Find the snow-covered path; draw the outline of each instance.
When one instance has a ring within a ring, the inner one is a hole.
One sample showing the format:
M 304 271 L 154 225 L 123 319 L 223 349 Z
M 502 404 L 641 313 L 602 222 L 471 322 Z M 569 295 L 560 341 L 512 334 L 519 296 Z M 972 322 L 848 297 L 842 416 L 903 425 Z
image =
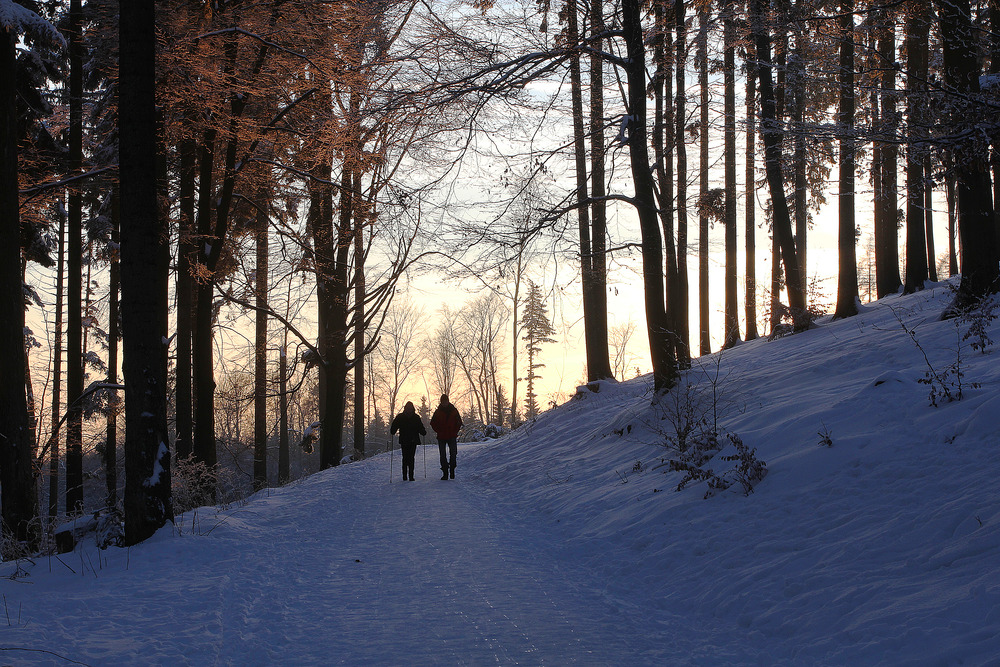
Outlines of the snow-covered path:
M 147 544 L 128 552 L 62 557 L 77 572 L 62 575 L 63 594 L 55 587 L 33 592 L 29 583 L 6 592 L 7 604 L 21 606 L 21 628 L 7 632 L 2 645 L 44 649 L 87 664 L 212 664 L 235 665 L 296 664 L 638 664 L 651 660 L 643 620 L 606 596 L 584 567 L 561 552 L 559 563 L 550 558 L 558 548 L 528 516 L 511 516 L 472 479 L 462 478 L 470 466 L 459 467 L 457 481 L 441 481 L 430 467 L 425 478 L 419 457 L 417 482 L 402 482 L 397 471 L 390 486 L 385 455 L 259 495 L 246 505 L 212 517 L 184 517 L 180 540 L 166 530 Z M 45 608 L 64 606 L 66 627 L 55 631 L 31 618 L 37 594 L 66 597 L 65 605 L 48 599 Z M 4 652 L 20 662 L 62 664 L 50 654 Z M 462 446 L 462 460 L 474 458 L 475 446 Z M 77 586 L 88 595 L 76 606 L 74 590 Z
M 261 539 L 262 544 L 282 538 L 303 547 L 290 555 L 297 563 L 271 563 L 275 596 L 291 580 L 283 610 L 263 642 L 223 642 L 222 662 L 251 664 L 262 648 L 274 647 L 273 659 L 280 658 L 279 645 L 287 641 L 308 641 L 318 662 L 327 657 L 351 664 L 382 661 L 388 656 L 415 664 L 564 664 L 569 663 L 612 664 L 616 657 L 635 655 L 626 642 L 619 610 L 575 580 L 575 569 L 558 570 L 532 552 L 537 539 L 522 521 L 506 517 L 476 494 L 475 487 L 461 478 L 443 483 L 434 471 L 414 482 L 401 482 L 397 472 L 389 486 L 383 457 L 340 477 L 364 500 L 335 507 L 320 498 L 312 507 L 292 505 L 287 512 L 276 512 L 259 524 L 273 535 Z M 253 579 L 257 575 L 240 567 L 241 575 Z M 288 526 L 294 526 L 295 535 L 284 535 Z M 235 618 L 234 631 L 242 624 Z M 247 596 L 236 596 L 245 604 Z
M 351 563 L 356 556 L 361 577 L 343 576 L 330 583 L 338 589 L 335 598 L 352 601 L 336 627 L 337 642 L 358 648 L 372 643 L 400 658 L 427 664 L 564 664 L 573 662 L 611 664 L 617 657 L 635 655 L 627 643 L 620 611 L 575 579 L 579 576 L 574 568 L 559 569 L 533 551 L 539 540 L 521 518 L 506 517 L 476 494 L 474 486 L 462 480 L 461 468 L 456 482 L 442 482 L 433 474 L 431 479 L 374 488 L 380 501 L 352 522 L 341 546 L 334 551 Z

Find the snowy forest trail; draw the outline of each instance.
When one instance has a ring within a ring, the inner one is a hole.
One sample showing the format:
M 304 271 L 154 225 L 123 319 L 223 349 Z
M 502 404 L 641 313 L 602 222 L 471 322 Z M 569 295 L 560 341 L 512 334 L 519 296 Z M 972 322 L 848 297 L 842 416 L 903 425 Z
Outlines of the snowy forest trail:
M 396 469 L 390 486 L 384 456 L 356 469 L 357 475 L 343 475 L 326 483 L 348 484 L 362 500 L 332 507 L 320 498 L 313 506 L 297 505 L 257 523 L 276 539 L 289 538 L 298 546 L 295 564 L 270 562 L 274 571 L 263 578 L 274 582 L 276 599 L 285 587 L 288 594 L 263 646 L 272 646 L 298 628 L 309 628 L 300 639 L 313 645 L 316 658 L 358 664 L 390 655 L 412 664 L 610 664 L 635 653 L 628 645 L 619 608 L 573 580 L 574 574 L 537 557 L 537 534 L 485 502 L 461 473 L 456 481 L 440 481 L 436 469 L 414 482 L 402 482 Z M 230 652 L 220 655 L 220 661 L 247 664 L 254 660 L 253 642 L 223 642 Z M 236 630 L 244 625 L 238 616 L 229 624 Z M 271 541 L 262 535 L 261 547 Z
M 651 634 L 640 631 L 646 620 L 609 597 L 580 561 L 568 558 L 530 517 L 512 515 L 472 479 L 462 478 L 477 446 L 461 446 L 457 481 L 441 481 L 435 468 L 424 479 L 420 452 L 417 482 L 401 482 L 396 454 L 391 485 L 386 454 L 311 477 L 288 487 L 263 492 L 246 504 L 212 516 L 184 515 L 175 529 L 158 534 L 151 549 L 140 546 L 115 563 L 117 549 L 100 553 L 96 568 L 91 556 L 80 556 L 82 571 L 65 576 L 66 614 L 78 626 L 57 632 L 31 622 L 31 598 L 21 600 L 26 631 L 1 643 L 42 648 L 86 664 L 175 664 L 210 665 L 345 664 L 481 665 L 486 664 L 648 664 Z M 74 606 L 74 582 L 89 593 L 84 607 Z M 21 655 L 32 664 L 47 664 L 45 654 Z M 437 460 L 436 447 L 428 446 L 428 457 Z

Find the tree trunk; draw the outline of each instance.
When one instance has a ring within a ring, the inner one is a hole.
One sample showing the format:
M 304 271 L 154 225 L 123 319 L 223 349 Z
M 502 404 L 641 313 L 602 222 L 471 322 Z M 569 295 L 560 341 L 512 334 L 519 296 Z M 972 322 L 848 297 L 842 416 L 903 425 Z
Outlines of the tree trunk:
M 925 178 L 924 195 L 924 212 L 927 261 L 929 278 L 933 283 L 938 281 L 936 258 L 933 230 L 933 187 L 931 157 L 929 153 L 924 153 L 923 168 Z
M 176 430 L 175 451 L 177 459 L 188 459 L 192 454 L 193 426 L 192 363 L 192 319 L 194 315 L 194 302 L 195 286 L 192 276 L 192 268 L 197 245 L 194 240 L 196 200 L 197 143 L 192 139 L 183 139 L 178 149 L 180 160 L 178 179 L 179 218 L 177 256 L 176 294 L 175 426 Z M 209 172 L 202 176 L 211 176 L 211 163 L 203 161 Z
M 2 366 L 9 377 L 20 378 L 25 376 L 24 359 L 24 301 L 19 244 L 10 240 L 20 238 L 18 179 L 17 128 L 15 68 L 15 37 L 12 30 L 0 31 L 0 236 L 8 241 L 0 245 L 0 351 L 3 356 Z M 28 422 L 26 398 L 23 382 L 0 382 L 0 431 L 6 440 L 0 450 L 0 505 L 3 537 L 26 543 L 28 549 L 35 550 L 39 540 L 38 524 L 34 521 L 38 514 L 36 479 L 32 467 L 32 443 Z
M 756 224 L 755 220 L 756 204 L 756 125 L 755 121 L 756 99 L 756 69 L 752 43 L 747 43 L 746 48 L 746 181 L 745 244 L 745 282 L 746 340 L 750 341 L 759 337 L 757 325 L 756 296 Z
M 570 59 L 570 77 L 576 188 L 577 194 L 577 215 L 580 250 L 582 302 L 584 315 L 585 340 L 588 382 L 599 379 L 592 371 L 599 367 L 596 335 L 594 331 L 596 314 L 590 311 L 594 303 L 592 296 L 594 279 L 593 272 L 593 252 L 591 236 L 590 207 L 585 204 L 589 197 L 582 91 L 582 78 L 579 52 L 574 51 Z M 578 14 L 575 2 L 567 0 L 565 9 L 567 19 L 567 41 L 575 46 L 579 41 Z
M 82 513 L 83 509 L 82 409 L 79 400 L 84 391 L 82 327 L 82 197 L 78 184 L 68 188 L 68 233 L 67 354 L 67 393 L 68 407 L 66 458 L 66 514 L 71 515 Z M 78 174 L 82 169 L 83 60 L 82 29 L 82 0 L 71 0 L 67 32 L 69 39 L 69 145 L 67 170 L 71 174 Z
M 217 462 L 214 398 L 216 384 L 214 379 L 213 320 L 214 314 L 213 303 L 217 267 L 229 234 L 230 219 L 237 173 L 237 153 L 240 140 L 238 124 L 251 99 L 249 94 L 238 89 L 235 73 L 238 52 L 236 38 L 230 35 L 224 44 L 225 62 L 223 66 L 230 90 L 228 125 L 225 137 L 225 150 L 222 163 L 222 181 L 214 199 L 214 228 L 211 221 L 212 203 L 211 169 L 214 163 L 215 130 L 206 131 L 203 141 L 201 167 L 201 185 L 199 195 L 198 227 L 202 240 L 202 248 L 196 260 L 204 266 L 196 290 L 195 318 L 192 345 L 195 422 L 193 440 L 194 457 L 212 468 Z M 245 79 L 252 81 L 263 67 L 269 45 L 264 42 L 260 47 Z M 214 484 L 209 478 L 206 490 L 214 496 Z M 271 14 L 271 25 L 276 19 L 276 8 Z
M 194 287 L 194 317 L 191 336 L 191 358 L 192 392 L 194 419 L 192 442 L 192 458 L 211 467 L 217 463 L 214 424 L 214 399 L 215 385 L 212 352 L 212 334 L 211 330 L 213 294 L 212 283 L 198 269 L 199 277 Z M 191 258 L 200 265 L 206 263 L 211 244 L 208 240 L 212 232 L 211 216 L 214 187 L 214 169 L 216 142 L 216 131 L 210 128 L 203 135 L 199 149 L 197 230 L 200 238 L 198 248 Z
M 603 18 L 603 0 L 591 0 L 590 7 L 591 30 L 590 85 L 590 127 L 592 220 L 591 246 L 592 254 L 591 264 L 592 282 L 590 310 L 594 317 L 592 338 L 595 349 L 594 367 L 587 365 L 593 380 L 613 377 L 609 354 L 607 318 L 607 228 L 605 170 L 604 99 L 603 58 L 599 52 L 603 50 L 603 40 L 599 37 L 605 29 Z
M 998 264 L 996 231 L 992 201 L 992 189 L 987 163 L 986 151 L 974 147 L 965 151 L 956 162 L 958 212 L 962 259 L 962 276 L 958 294 L 949 311 L 954 312 L 969 307 L 978 299 L 1000 289 L 1000 268 Z M 946 88 L 953 96 L 952 104 L 958 103 L 952 115 L 956 120 L 965 115 L 974 116 L 962 100 L 977 98 L 980 92 L 980 86 L 975 33 L 968 0 L 938 0 L 939 26 L 943 44 L 943 59 Z
M 365 279 L 364 226 L 361 220 L 357 220 L 354 225 L 354 334 L 354 368 L 363 370 L 364 366 L 366 334 L 365 329 L 365 302 L 366 284 Z M 363 459 L 365 455 L 364 414 L 363 410 L 366 388 L 362 373 L 355 373 L 354 392 L 354 448 L 356 455 Z M 389 418 L 395 415 L 394 405 Z M 359 183 L 354 186 L 359 187 Z
M 62 376 L 64 305 L 65 242 L 66 228 L 65 216 L 60 216 L 58 246 L 53 354 L 53 372 L 51 414 L 51 432 L 48 445 L 49 461 L 49 484 L 48 515 L 51 522 L 58 516 L 60 466 L 60 426 L 62 411 Z
M 948 223 L 949 249 L 949 276 L 953 276 L 958 275 L 959 271 L 957 245 L 957 199 L 955 179 L 952 173 L 946 173 L 945 180 Z
M 24 357 L 25 366 L 24 364 L 25 373 L 23 378 L 25 389 L 29 436 L 32 446 L 31 457 L 34 462 L 37 458 L 37 453 L 35 445 L 37 442 L 37 429 L 38 423 L 37 408 L 34 393 L 34 388 L 31 376 L 30 356 L 27 346 L 25 346 Z M 27 267 L 27 262 L 22 259 L 21 265 L 22 279 L 24 283 L 24 278 Z
M 278 463 L 278 485 L 283 485 L 290 481 L 289 436 L 287 382 L 287 330 L 285 331 L 285 339 L 279 352 L 279 440 Z
M 348 367 L 346 353 L 348 320 L 350 313 L 348 307 L 349 286 L 347 276 L 348 255 L 353 236 L 350 226 L 353 220 L 353 181 L 350 161 L 345 155 L 340 188 L 340 221 L 335 227 L 333 212 L 331 155 L 324 151 L 313 170 L 309 223 L 313 240 L 317 278 L 318 348 L 321 356 L 319 390 L 321 431 L 319 440 L 320 468 L 324 469 L 338 465 L 342 456 L 342 441 Z
M 268 319 L 267 314 L 269 281 L 268 276 L 268 234 L 270 195 L 266 186 L 261 188 L 256 215 L 255 235 L 256 253 L 255 276 L 255 344 L 254 367 L 254 452 L 253 477 L 255 491 L 267 487 L 267 439 L 268 434 L 267 417 L 267 335 Z
M 740 341 L 738 306 L 738 277 L 736 152 L 735 52 L 736 48 L 735 8 L 733 0 L 727 0 L 723 6 L 724 78 L 724 127 L 725 251 L 726 260 L 725 271 L 725 325 L 724 348 L 731 348 Z
M 710 102 L 708 72 L 708 32 L 709 10 L 703 5 L 698 7 L 699 27 L 697 42 L 700 99 L 699 112 L 699 173 L 700 197 L 704 202 L 709 190 L 709 106 Z M 709 215 L 703 204 L 699 209 L 699 228 L 698 263 L 699 287 L 698 295 L 699 303 L 699 353 L 703 356 L 711 353 L 711 347 L 709 295 Z
M 854 79 L 854 0 L 842 0 L 841 5 L 840 22 L 840 70 L 839 74 L 840 92 L 840 104 L 838 122 L 841 137 L 839 143 L 839 232 L 838 236 L 839 256 L 839 269 L 837 306 L 834 315 L 835 319 L 857 315 L 858 289 L 855 210 L 855 168 L 856 164 L 854 126 L 855 102 Z
M 120 90 L 130 91 L 119 99 L 121 234 L 122 321 L 126 435 L 125 536 L 128 546 L 142 542 L 172 518 L 170 491 L 170 457 L 166 413 L 166 365 L 168 252 L 166 231 L 157 196 L 157 135 L 155 85 L 155 1 L 135 0 L 120 5 Z
M 928 276 L 923 212 L 924 196 L 924 181 L 923 158 L 926 147 L 922 142 L 926 139 L 927 120 L 925 110 L 927 106 L 926 86 L 928 63 L 929 7 L 922 3 L 911 3 L 908 8 L 906 43 L 907 59 L 907 112 L 908 142 L 906 148 L 906 260 L 904 292 L 908 294 L 922 289 Z
M 783 309 L 781 301 L 782 278 L 781 277 L 781 260 L 780 247 L 776 233 L 772 223 L 770 256 L 771 260 L 770 283 L 770 331 L 772 335 L 777 331 L 781 324 L 782 314 Z
M 677 338 L 679 291 L 680 286 L 677 262 L 677 246 L 674 229 L 674 206 L 673 197 L 674 189 L 673 152 L 675 143 L 672 88 L 673 84 L 672 60 L 673 54 L 673 41 L 665 4 L 656 2 L 654 9 L 657 36 L 654 46 L 654 57 L 656 64 L 656 72 L 654 78 L 654 116 L 652 141 L 654 148 L 655 171 L 658 180 L 659 208 L 665 251 L 665 311 L 671 337 L 669 341 L 673 356 L 679 359 L 686 349 Z
M 789 66 L 791 83 L 792 102 L 794 206 L 795 242 L 799 264 L 801 285 L 806 285 L 808 281 L 807 249 L 808 225 L 809 220 L 805 121 L 806 95 L 804 42 L 807 38 L 805 22 L 795 21 L 794 26 L 794 56 Z
M 683 369 L 690 365 L 690 338 L 689 283 L 687 263 L 688 241 L 687 202 L 686 107 L 686 94 L 685 71 L 687 55 L 685 12 L 684 0 L 674 0 L 676 40 L 675 75 L 675 88 L 676 102 L 674 118 L 675 124 L 674 135 L 675 139 L 677 182 L 677 298 L 675 314 L 678 365 Z
M 765 150 L 765 168 L 772 202 L 774 237 L 781 254 L 794 330 L 798 331 L 807 328 L 809 323 L 806 308 L 805 290 L 801 280 L 789 213 L 784 191 L 784 180 L 781 161 L 782 147 L 782 132 L 778 119 L 772 75 L 770 36 L 764 24 L 764 11 L 763 0 L 751 0 L 751 22 L 758 59 L 758 78 L 760 94 L 760 128 Z
M 354 207 L 355 187 L 356 180 L 349 159 L 345 159 L 341 190 L 340 218 L 336 228 L 336 268 L 333 281 L 333 302 L 328 301 L 325 309 L 327 314 L 324 334 L 327 340 L 325 355 L 327 362 L 326 396 L 323 409 L 323 429 L 320 444 L 320 461 L 321 469 L 339 465 L 343 452 L 342 440 L 348 368 L 347 355 L 347 340 L 349 312 L 348 305 L 349 281 L 347 273 L 348 259 L 353 234 L 352 225 L 356 223 Z
M 876 191 L 874 236 L 875 234 L 876 296 L 880 298 L 895 293 L 902 285 L 899 274 L 898 230 L 898 194 L 897 179 L 899 150 L 895 141 L 876 141 L 878 156 L 877 166 L 879 187 Z M 878 97 L 881 108 L 881 132 L 887 137 L 893 137 L 898 133 L 899 120 L 895 98 L 896 75 L 895 62 L 895 12 L 887 9 L 880 14 L 883 25 L 879 33 L 877 44 L 880 66 L 880 89 Z
M 524 245 L 522 242 L 521 250 L 518 254 L 517 263 L 517 268 L 514 280 L 511 334 L 511 351 L 512 385 L 510 403 L 510 419 L 509 424 L 512 429 L 517 426 L 518 371 L 518 350 L 520 341 L 518 339 L 520 323 L 519 315 L 520 299 L 520 290 L 523 273 L 523 266 L 522 262 Z
M 1000 132 L 994 131 L 991 143 L 991 167 L 993 182 L 993 192 L 995 239 L 1000 253 Z M 989 40 L 990 65 L 989 72 L 995 77 L 1000 74 L 1000 0 L 989 0 L 988 16 L 990 25 Z
M 581 264 L 581 285 L 588 381 L 602 379 L 610 376 L 610 365 L 607 348 L 607 312 L 599 310 L 601 301 L 606 300 L 596 268 L 596 243 L 604 244 L 604 239 L 598 242 L 594 237 L 595 230 L 591 222 L 590 206 L 585 203 L 590 199 L 587 183 L 586 139 L 585 135 L 582 90 L 582 78 L 579 53 L 575 51 L 570 60 L 571 101 L 573 112 L 573 133 L 577 194 L 577 209 Z M 569 44 L 577 45 L 580 39 L 576 3 L 567 2 L 566 11 Z M 603 266 L 604 259 L 603 254 L 600 260 Z
M 882 164 L 883 146 L 886 142 L 879 139 L 878 134 L 884 131 L 881 115 L 879 93 L 873 90 L 870 94 L 869 100 L 872 132 L 876 135 L 872 142 L 871 155 L 871 177 L 873 197 L 873 240 L 865 250 L 866 264 L 864 271 L 867 279 L 864 284 L 866 300 L 870 301 L 879 298 L 876 266 L 880 264 L 879 255 L 879 244 L 884 241 L 886 223 L 885 216 L 886 207 L 883 202 L 885 195 L 882 183 L 883 169 Z
M 661 239 L 647 145 L 646 122 L 646 80 L 645 57 L 639 0 L 624 0 L 622 7 L 624 37 L 628 54 L 627 67 L 629 126 L 628 142 L 642 246 L 644 298 L 650 354 L 653 370 L 655 391 L 663 391 L 673 386 L 677 373 L 677 364 L 670 351 L 668 323 L 666 319 L 662 271 L 663 261 Z
M 209 278 L 203 278 L 196 288 L 196 300 L 195 323 L 192 342 L 192 358 L 193 392 L 195 399 L 193 449 L 194 458 L 212 468 L 217 462 L 214 410 L 214 394 L 216 386 L 214 379 L 214 363 L 212 325 L 213 284 Z M 207 489 L 214 496 L 214 489 Z
M 108 384 L 118 385 L 118 348 L 120 337 L 119 317 L 120 261 L 119 251 L 112 251 L 110 262 L 108 300 L 109 305 L 108 320 Z M 118 392 L 112 390 L 109 400 L 106 428 L 106 440 L 104 457 L 106 484 L 106 508 L 110 511 L 117 506 L 118 495 L 117 470 L 118 465 L 117 448 L 117 435 L 118 413 L 121 404 Z M 119 193 L 117 185 L 112 193 L 112 223 L 111 238 L 113 246 L 120 248 L 120 212 Z

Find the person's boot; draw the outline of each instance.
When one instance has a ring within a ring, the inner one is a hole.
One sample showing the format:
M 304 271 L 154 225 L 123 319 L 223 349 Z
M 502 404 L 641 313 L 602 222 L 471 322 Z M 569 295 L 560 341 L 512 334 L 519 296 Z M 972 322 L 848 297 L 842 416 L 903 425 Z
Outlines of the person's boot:
M 452 468 L 450 470 L 450 479 L 454 479 L 455 477 L 455 470 L 456 469 Z
M 442 480 L 447 480 L 449 479 L 448 472 L 447 470 L 443 470 Z

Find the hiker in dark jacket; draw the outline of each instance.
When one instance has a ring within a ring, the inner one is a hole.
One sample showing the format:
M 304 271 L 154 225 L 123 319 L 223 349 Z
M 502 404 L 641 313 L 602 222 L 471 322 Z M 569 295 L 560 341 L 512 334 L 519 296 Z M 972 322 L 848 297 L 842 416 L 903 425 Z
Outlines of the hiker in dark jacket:
M 420 435 L 426 435 L 425 427 L 412 402 L 408 401 L 404 406 L 403 412 L 399 413 L 393 420 L 391 424 L 391 434 L 399 433 L 399 442 L 403 457 L 402 467 L 404 480 L 414 481 L 415 454 L 417 446 L 420 442 Z
M 443 393 L 439 404 L 431 419 L 431 427 L 436 433 L 439 445 L 440 459 L 441 468 L 443 473 L 442 480 L 453 479 L 455 475 L 457 444 L 457 436 L 463 424 L 458 409 L 449 400 L 447 395 Z

